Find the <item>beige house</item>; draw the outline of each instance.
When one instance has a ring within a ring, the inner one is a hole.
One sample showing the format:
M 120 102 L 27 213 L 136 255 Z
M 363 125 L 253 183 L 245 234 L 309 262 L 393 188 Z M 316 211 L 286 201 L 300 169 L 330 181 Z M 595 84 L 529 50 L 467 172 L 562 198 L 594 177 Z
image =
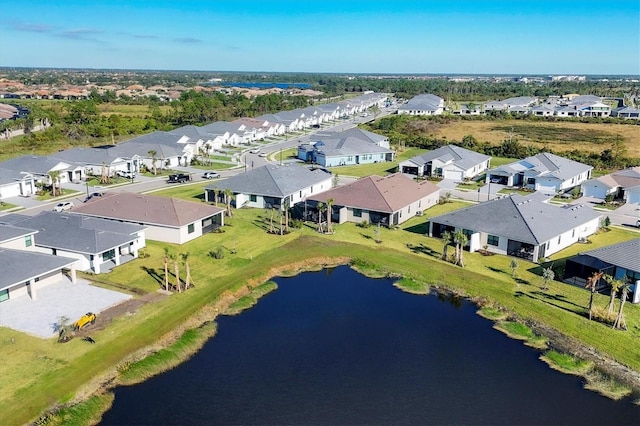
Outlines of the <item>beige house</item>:
M 224 209 L 205 204 L 165 197 L 128 193 L 123 192 L 96 198 L 74 209 L 73 213 L 108 219 L 139 224 L 146 227 L 146 239 L 179 244 L 183 244 L 214 230 L 223 225 L 223 217 Z
M 438 203 L 440 189 L 434 184 L 426 180 L 418 182 L 399 173 L 383 177 L 375 175 L 366 177 L 347 185 L 341 186 L 308 198 L 308 204 L 305 209 L 316 211 L 318 202 L 322 202 L 326 205 L 328 200 L 333 199 L 332 221 L 339 223 L 350 222 L 360 223 L 366 221 L 373 224 L 378 223 L 391 226 L 400 224 L 417 215 L 422 215 L 423 211 Z

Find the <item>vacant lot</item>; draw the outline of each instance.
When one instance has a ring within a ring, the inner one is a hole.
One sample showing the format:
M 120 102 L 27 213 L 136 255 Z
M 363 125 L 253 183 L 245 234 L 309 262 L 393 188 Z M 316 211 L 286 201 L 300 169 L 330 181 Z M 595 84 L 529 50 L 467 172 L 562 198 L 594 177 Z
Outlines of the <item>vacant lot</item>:
M 445 124 L 430 123 L 428 133 L 436 137 L 460 141 L 465 135 L 471 135 L 480 141 L 485 141 L 497 145 L 511 136 L 526 144 L 532 144 L 538 147 L 547 147 L 557 152 L 568 151 L 576 149 L 598 153 L 610 148 L 612 143 L 618 139 L 623 141 L 630 157 L 640 158 L 640 126 L 634 125 L 598 123 L 520 121 L 518 120 L 479 121 L 455 120 Z

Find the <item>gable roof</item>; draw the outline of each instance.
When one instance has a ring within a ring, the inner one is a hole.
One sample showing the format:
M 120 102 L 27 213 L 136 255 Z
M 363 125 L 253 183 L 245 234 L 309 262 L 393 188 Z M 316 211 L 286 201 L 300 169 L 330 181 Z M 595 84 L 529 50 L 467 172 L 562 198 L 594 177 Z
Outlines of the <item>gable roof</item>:
M 3 169 L 14 170 L 18 172 L 27 172 L 42 175 L 46 175 L 53 169 L 61 165 L 65 168 L 69 168 L 69 164 L 66 163 L 52 157 L 44 156 L 38 156 L 26 155 L 4 161 L 0 164 Z
M 374 175 L 363 178 L 349 184 L 335 188 L 317 195 L 309 196 L 310 200 L 325 202 L 331 197 L 334 201 L 334 205 L 338 205 L 380 212 L 392 213 L 401 209 L 416 201 L 439 191 L 439 187 L 428 181 L 418 182 L 399 173 L 383 177 Z
M 490 172 L 497 172 L 502 171 L 510 175 L 525 171 L 534 171 L 536 177 L 545 177 L 552 176 L 563 181 L 593 169 L 593 167 L 588 165 L 549 153 L 545 152 L 499 167 Z
M 589 206 L 583 204 L 558 207 L 541 201 L 535 197 L 525 197 L 515 194 L 508 197 L 485 202 L 432 218 L 431 221 L 446 225 L 502 236 L 518 241 L 538 245 L 543 243 L 563 233 L 580 226 L 601 216 Z
M 252 170 L 206 186 L 206 190 L 213 190 L 217 188 L 221 190 L 230 189 L 233 193 L 251 194 L 276 197 L 281 198 L 324 181 L 331 178 L 331 174 L 320 169 L 312 170 L 296 164 L 279 166 L 275 165 L 266 165 Z
M 580 255 L 586 255 L 607 263 L 636 272 L 640 272 L 640 238 L 636 239 L 580 253 Z
M 423 94 L 415 96 L 411 99 L 405 104 L 401 105 L 398 109 L 403 110 L 434 111 L 438 110 L 441 106 L 443 99 L 435 95 L 431 94 Z
M 446 145 L 418 156 L 411 158 L 409 161 L 418 165 L 423 165 L 436 160 L 442 161 L 443 163 L 452 162 L 465 170 L 467 170 L 476 165 L 484 162 L 490 159 L 492 157 L 459 147 L 455 145 Z
M 144 229 L 144 226 L 124 223 L 118 223 L 108 220 L 85 217 L 69 213 L 58 213 L 44 211 L 35 216 L 29 216 L 17 214 L 4 216 L 0 219 L 21 227 L 38 231 L 38 237 L 35 245 L 75 252 L 94 254 L 105 251 L 133 241 L 138 238 L 136 233 Z
M 132 222 L 173 227 L 180 227 L 211 216 L 221 213 L 224 209 L 210 205 L 166 197 L 120 192 L 121 193 L 106 194 L 102 197 L 96 197 L 90 201 L 73 209 L 75 214 L 87 215 L 127 221 Z
M 348 136 L 339 139 L 327 138 L 323 138 L 314 145 L 316 151 L 323 154 L 327 157 L 337 156 L 340 157 L 355 155 L 385 153 L 392 153 L 393 151 L 363 139 L 356 137 Z
M 71 265 L 77 260 L 75 259 L 23 250 L 16 250 L 5 248 L 0 248 L 0 264 L 4 265 L 0 276 L 0 290 L 5 289 L 12 286 L 35 278 Z M 28 264 L 28 268 L 24 267 Z
M 354 127 L 341 131 L 318 132 L 313 136 L 321 140 L 325 139 L 339 139 L 347 137 L 351 137 L 356 138 L 373 143 L 378 144 L 389 139 L 385 136 L 381 135 L 362 129 Z
M 69 162 L 79 164 L 101 164 L 103 163 L 107 165 L 112 164 L 114 161 L 123 157 L 118 151 L 114 145 L 113 147 L 96 148 L 77 147 L 51 154 L 50 157 L 66 162 Z
M 12 240 L 29 235 L 32 235 L 38 232 L 37 230 L 30 229 L 14 226 L 10 224 L 0 222 L 0 243 Z M 1 216 L 0 220 L 2 220 Z

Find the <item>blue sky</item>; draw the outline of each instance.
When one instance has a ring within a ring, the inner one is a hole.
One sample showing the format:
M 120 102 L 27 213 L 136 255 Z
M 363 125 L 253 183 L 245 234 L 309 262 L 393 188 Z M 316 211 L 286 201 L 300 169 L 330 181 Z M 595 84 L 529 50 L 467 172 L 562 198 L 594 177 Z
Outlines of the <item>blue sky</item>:
M 0 66 L 235 71 L 368 73 L 609 74 L 640 74 L 640 0 L 519 0 L 456 0 L 444 1 L 394 0 L 290 1 L 252 0 L 204 1 L 192 0 L 152 1 L 0 0 Z

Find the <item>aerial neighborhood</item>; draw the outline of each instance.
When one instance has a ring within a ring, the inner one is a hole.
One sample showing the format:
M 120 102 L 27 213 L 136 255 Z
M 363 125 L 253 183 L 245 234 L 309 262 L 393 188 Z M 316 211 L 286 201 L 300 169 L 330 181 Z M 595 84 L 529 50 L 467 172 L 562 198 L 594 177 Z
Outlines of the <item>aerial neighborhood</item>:
M 0 262 L 5 266 L 0 281 L 0 303 L 26 297 L 34 300 L 48 284 L 67 282 L 76 286 L 78 271 L 98 276 L 139 258 L 150 240 L 180 246 L 209 234 L 225 232 L 225 220 L 233 209 L 264 209 L 271 216 L 285 212 L 328 233 L 336 232 L 332 225 L 353 223 L 357 226 L 396 229 L 413 218 L 426 224 L 423 234 L 452 245 L 452 234 L 464 234 L 463 248 L 468 251 L 507 256 L 540 264 L 567 247 L 586 242 L 603 227 L 603 211 L 594 209 L 586 198 L 575 201 L 577 193 L 592 200 L 617 200 L 636 205 L 640 202 L 640 169 L 634 167 L 593 178 L 593 167 L 547 151 L 493 167 L 491 156 L 450 143 L 400 159 L 387 136 L 356 126 L 333 126 L 382 110 L 400 115 L 440 115 L 446 112 L 444 99 L 432 94 L 419 95 L 393 108 L 388 94 L 367 93 L 346 100 L 233 120 L 183 126 L 169 131 L 155 131 L 112 145 L 97 147 L 75 147 L 44 156 L 24 155 L 0 162 L 0 201 L 32 198 L 42 186 L 52 188 L 73 184 L 81 186 L 91 178 L 119 178 L 120 186 L 135 182 L 143 173 L 171 172 L 168 182 L 187 183 L 192 180 L 191 164 L 229 148 L 236 149 L 233 171 L 221 178 L 218 172 L 207 172 L 202 177 L 213 180 L 202 186 L 199 202 L 170 197 L 122 191 L 116 188 L 90 193 L 88 183 L 86 200 L 64 200 L 52 210 L 29 215 L 16 211 L 0 216 Z M 542 102 L 533 97 L 518 97 L 478 104 L 464 104 L 452 114 L 479 115 L 497 111 L 538 116 L 638 118 L 637 110 L 627 107 L 612 110 L 601 98 L 587 95 L 569 95 Z M 628 249 L 624 243 L 579 254 L 567 264 L 567 283 L 585 282 L 593 272 L 607 270 L 633 281 L 631 301 L 640 303 L 640 263 L 637 246 L 631 260 L 617 263 L 615 253 Z M 295 140 L 300 134 L 306 137 L 295 142 L 289 159 L 282 160 L 282 149 L 266 160 L 270 141 Z M 468 205 L 453 211 L 434 215 L 428 209 L 448 202 L 453 193 Z M 386 173 L 378 172 L 356 178 L 341 175 L 341 171 L 354 167 L 382 166 Z M 267 164 L 249 165 L 246 155 L 259 153 Z M 464 184 L 477 184 L 477 192 L 464 192 Z M 106 302 L 92 309 L 105 310 L 113 300 L 105 297 Z M 2 325 L 19 328 L 19 319 L 12 319 Z M 590 259 L 600 259 L 599 268 Z

